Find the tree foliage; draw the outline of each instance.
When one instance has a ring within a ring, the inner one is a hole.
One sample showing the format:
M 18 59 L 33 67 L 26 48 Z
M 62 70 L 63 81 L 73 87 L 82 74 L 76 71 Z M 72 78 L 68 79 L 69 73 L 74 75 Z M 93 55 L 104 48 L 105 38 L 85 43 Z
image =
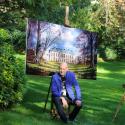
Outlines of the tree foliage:
M 7 28 L 10 32 L 13 32 L 12 28 L 13 29 L 20 30 L 23 37 L 21 37 L 22 41 L 18 43 L 22 43 L 21 47 L 24 47 L 24 43 L 25 41 L 24 37 L 26 22 L 25 18 L 31 18 L 60 24 L 64 24 L 65 10 L 65 5 L 68 5 L 70 9 L 69 16 L 70 23 L 71 27 L 74 27 L 89 30 L 96 32 L 98 32 L 99 40 L 98 42 L 99 46 L 99 50 L 100 56 L 104 57 L 106 49 L 109 45 L 113 50 L 117 51 L 117 57 L 122 59 L 124 54 L 125 48 L 124 46 L 125 42 L 125 5 L 124 0 L 71 0 L 53 0 L 55 1 L 47 0 L 11 0 L 13 1 L 6 0 L 2 0 L 0 7 L 1 16 L 0 23 L 1 27 Z M 20 39 L 20 35 L 19 38 L 17 39 Z

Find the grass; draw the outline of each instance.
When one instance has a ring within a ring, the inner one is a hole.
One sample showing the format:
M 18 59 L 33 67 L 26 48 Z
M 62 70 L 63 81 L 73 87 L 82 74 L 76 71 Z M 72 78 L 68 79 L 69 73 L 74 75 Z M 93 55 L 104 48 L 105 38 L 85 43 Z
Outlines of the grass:
M 74 124 L 77 125 L 124 125 L 125 123 L 125 118 L 124 120 L 125 112 L 125 105 L 123 106 L 122 106 L 117 118 L 116 117 L 115 122 L 112 122 L 112 118 L 122 95 L 124 90 L 123 91 L 122 85 L 125 81 L 125 62 L 123 61 L 115 61 L 113 62 L 102 62 L 98 63 L 97 68 L 97 80 L 92 80 L 78 79 L 81 88 L 83 100 L 84 100 L 84 105 L 79 114 L 77 117 L 78 122 Z M 50 105 L 50 101 L 47 105 L 47 110 L 44 114 L 43 111 L 44 103 L 46 98 L 50 81 L 50 77 L 35 76 L 31 75 L 27 75 L 27 82 L 26 93 L 25 91 L 23 102 L 19 105 L 16 106 L 9 110 L 2 112 L 0 112 L 0 125 L 65 125 L 59 120 L 53 120 L 49 113 Z M 22 56 L 18 55 L 17 57 L 22 59 Z M 24 57 L 23 55 L 23 59 L 21 63 L 24 63 Z

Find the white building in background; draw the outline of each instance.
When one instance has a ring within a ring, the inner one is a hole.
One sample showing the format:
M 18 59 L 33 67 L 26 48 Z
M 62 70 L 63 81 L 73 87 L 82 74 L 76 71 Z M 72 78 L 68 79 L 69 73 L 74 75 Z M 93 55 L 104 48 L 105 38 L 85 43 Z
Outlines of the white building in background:
M 56 49 L 52 49 L 48 51 L 47 50 L 43 56 L 43 58 L 47 61 L 64 62 L 77 64 L 78 62 L 78 58 L 74 56 L 72 51 L 70 50 L 62 49 L 54 48 Z

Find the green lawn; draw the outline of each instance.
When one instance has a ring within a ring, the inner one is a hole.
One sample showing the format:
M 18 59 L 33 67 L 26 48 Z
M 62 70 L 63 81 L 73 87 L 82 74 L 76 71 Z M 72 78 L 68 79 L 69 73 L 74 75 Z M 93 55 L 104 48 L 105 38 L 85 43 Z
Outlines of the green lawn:
M 114 114 L 115 110 L 123 92 L 122 84 L 125 83 L 125 61 L 121 61 L 117 62 L 102 62 L 98 63 L 97 72 L 97 80 L 90 80 L 80 79 L 78 80 L 80 85 L 84 101 L 84 105 L 79 114 L 77 118 L 78 122 L 74 124 L 77 125 L 124 125 L 125 123 L 125 103 L 122 107 L 114 123 L 112 122 L 112 118 Z M 50 105 L 50 103 L 47 104 L 47 110 L 44 114 L 43 111 L 44 103 L 46 98 L 49 85 L 50 81 L 50 78 L 48 77 L 35 76 L 29 75 L 31 76 L 27 76 L 27 87 L 22 104 L 16 106 L 9 110 L 2 112 L 0 112 L 0 125 L 65 125 L 59 120 L 53 120 L 49 113 Z M 17 57 L 20 58 L 20 56 Z

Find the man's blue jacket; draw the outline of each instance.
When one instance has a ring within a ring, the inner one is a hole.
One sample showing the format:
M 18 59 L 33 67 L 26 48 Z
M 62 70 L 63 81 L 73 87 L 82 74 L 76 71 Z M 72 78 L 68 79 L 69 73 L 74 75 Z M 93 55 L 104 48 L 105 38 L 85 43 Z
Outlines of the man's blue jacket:
M 77 99 L 77 100 L 81 100 L 81 94 L 79 85 L 75 77 L 75 74 L 73 72 L 69 71 L 67 71 L 65 76 L 66 80 L 65 82 L 66 88 L 67 93 L 71 100 L 73 101 Z M 59 97 L 61 96 L 62 84 L 61 77 L 59 73 L 55 73 L 52 77 L 51 83 L 51 87 L 52 95 L 55 97 Z M 73 87 L 75 88 L 75 94 L 74 94 L 72 86 Z

